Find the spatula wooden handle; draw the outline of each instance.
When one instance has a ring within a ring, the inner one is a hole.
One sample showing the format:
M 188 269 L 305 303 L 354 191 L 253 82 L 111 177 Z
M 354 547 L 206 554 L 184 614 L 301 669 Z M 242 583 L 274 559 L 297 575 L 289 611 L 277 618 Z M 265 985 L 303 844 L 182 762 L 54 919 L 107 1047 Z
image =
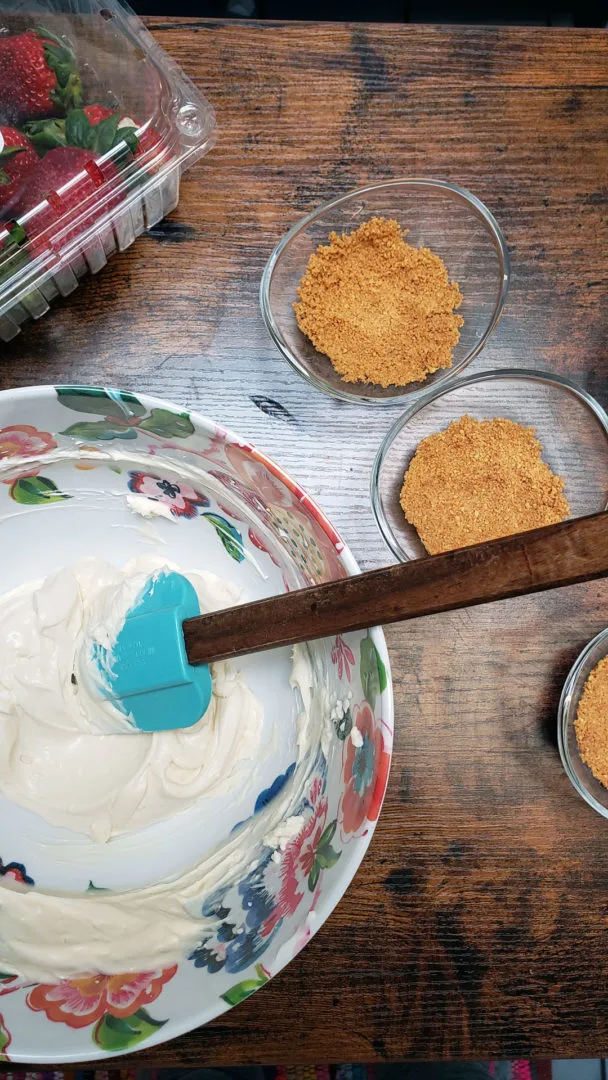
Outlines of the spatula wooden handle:
M 608 512 L 590 516 L 362 574 L 187 620 L 183 624 L 188 658 L 192 664 L 207 663 L 281 646 L 512 597 L 598 578 L 608 575 Z

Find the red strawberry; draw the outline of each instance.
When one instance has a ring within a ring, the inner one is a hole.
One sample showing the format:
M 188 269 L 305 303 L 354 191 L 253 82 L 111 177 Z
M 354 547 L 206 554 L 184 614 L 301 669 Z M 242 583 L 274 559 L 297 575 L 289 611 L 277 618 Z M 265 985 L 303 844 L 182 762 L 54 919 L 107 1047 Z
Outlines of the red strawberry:
M 84 106 L 82 111 L 84 112 L 90 124 L 94 126 L 98 124 L 101 121 L 113 115 L 114 110 L 106 106 L 98 104 L 94 104 L 92 105 Z
M 19 195 L 25 180 L 31 170 L 38 162 L 37 156 L 28 138 L 12 127 L 0 127 L 0 217 L 6 217 L 11 213 L 13 204 Z
M 0 118 L 10 123 L 18 123 L 23 120 L 64 114 L 68 109 L 81 104 L 81 86 L 72 51 L 66 43 L 41 27 L 18 35 L 0 38 Z
M 21 216 L 41 204 L 40 210 L 24 223 L 30 242 L 31 249 L 36 253 L 41 248 L 40 233 L 49 230 L 45 242 L 52 245 L 55 240 L 57 228 L 61 222 L 61 236 L 57 238 L 59 245 L 67 244 L 87 229 L 97 218 L 120 202 L 121 194 L 114 192 L 109 199 L 104 199 L 101 190 L 104 184 L 119 176 L 118 171 L 112 163 L 105 163 L 102 171 L 92 152 L 74 147 L 60 147 L 52 150 L 39 160 L 31 172 L 16 205 L 14 214 Z M 95 193 L 99 193 L 99 203 L 94 199 Z

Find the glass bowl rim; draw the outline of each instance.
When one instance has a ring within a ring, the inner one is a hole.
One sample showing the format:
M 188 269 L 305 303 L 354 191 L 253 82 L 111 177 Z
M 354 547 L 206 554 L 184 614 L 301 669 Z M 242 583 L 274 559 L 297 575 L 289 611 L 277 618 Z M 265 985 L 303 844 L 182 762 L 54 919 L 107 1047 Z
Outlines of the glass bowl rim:
M 599 644 L 606 644 L 606 655 L 608 655 L 608 626 L 594 636 L 581 651 L 570 669 L 563 686 L 558 707 L 557 722 L 558 747 L 563 767 L 568 777 L 578 794 L 598 813 L 608 819 L 608 806 L 603 806 L 584 785 L 576 774 L 568 748 L 567 731 L 571 720 L 574 686 L 587 659 Z
M 450 192 L 458 197 L 481 217 L 493 238 L 502 263 L 502 281 L 499 294 L 490 320 L 481 338 L 456 367 L 448 369 L 434 381 L 433 388 L 444 385 L 446 381 L 458 375 L 481 351 L 494 330 L 502 314 L 510 283 L 511 262 L 508 248 L 501 229 L 493 214 L 484 203 L 464 187 L 445 180 L 422 177 L 401 177 L 353 189 L 323 203 L 296 222 L 283 236 L 276 245 L 265 265 L 260 283 L 259 298 L 261 313 L 266 328 L 275 345 L 283 357 L 297 373 L 318 390 L 336 399 L 357 405 L 390 407 L 427 392 L 424 387 L 417 391 L 412 391 L 386 398 L 367 396 L 356 397 L 352 394 L 330 386 L 324 380 L 309 372 L 283 340 L 273 315 L 270 300 L 270 286 L 274 270 L 284 250 L 293 238 L 317 218 L 334 207 L 349 199 L 397 186 L 424 186 Z
M 402 549 L 386 517 L 380 498 L 380 474 L 387 455 L 396 437 L 417 413 L 433 401 L 456 390 L 479 383 L 505 378 L 528 380 L 551 385 L 567 390 L 589 407 L 602 427 L 608 441 L 608 415 L 600 403 L 584 389 L 568 378 L 542 369 L 514 368 L 497 368 L 465 376 L 447 385 L 440 385 L 431 388 L 421 396 L 417 396 L 414 402 L 392 425 L 382 441 L 373 463 L 370 480 L 370 490 L 372 509 L 376 523 L 385 542 L 398 561 L 403 562 L 413 561 Z

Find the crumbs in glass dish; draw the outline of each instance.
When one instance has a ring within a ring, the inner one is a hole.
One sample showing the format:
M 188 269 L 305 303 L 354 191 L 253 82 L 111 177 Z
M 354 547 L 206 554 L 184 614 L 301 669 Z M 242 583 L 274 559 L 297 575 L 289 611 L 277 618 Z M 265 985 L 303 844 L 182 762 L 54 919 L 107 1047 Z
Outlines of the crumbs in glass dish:
M 407 233 L 396 220 L 374 217 L 349 234 L 330 233 L 328 245 L 320 245 L 311 256 L 297 291 L 298 299 L 294 308 L 299 327 L 319 352 L 327 356 L 344 382 L 368 382 L 382 387 L 401 386 L 423 380 L 438 369 L 451 367 L 453 350 L 458 342 L 463 319 L 456 311 L 463 299 L 458 284 L 450 281 L 447 269 L 441 258 L 426 248 L 416 248 L 406 242 Z
M 593 669 L 587 679 L 579 703 L 574 725 L 577 742 L 581 759 L 589 768 L 594 776 L 604 787 L 608 789 L 608 657 L 604 657 Z
M 428 553 L 435 554 L 556 523 L 570 516 L 569 505 L 563 493 L 564 480 L 555 474 L 542 458 L 542 445 L 535 436 L 535 429 L 504 418 L 478 420 L 465 414 L 442 431 L 429 435 L 420 442 L 405 474 L 399 501 L 406 518 L 416 529 Z

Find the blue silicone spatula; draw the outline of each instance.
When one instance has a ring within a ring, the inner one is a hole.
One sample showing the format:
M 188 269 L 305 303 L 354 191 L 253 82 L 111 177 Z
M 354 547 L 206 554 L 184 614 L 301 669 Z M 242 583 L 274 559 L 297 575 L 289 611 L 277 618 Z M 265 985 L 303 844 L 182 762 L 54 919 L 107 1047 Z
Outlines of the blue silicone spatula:
M 200 615 L 200 606 L 195 589 L 187 578 L 177 572 L 163 572 L 148 581 L 134 608 L 130 610 L 110 652 L 98 645 L 93 646 L 93 659 L 98 671 L 97 686 L 139 731 L 148 733 L 192 726 L 205 714 L 211 700 L 212 680 L 208 664 L 193 666 L 188 662 L 182 625 L 185 620 Z
M 105 676 L 110 669 L 110 693 L 141 732 L 191 726 L 201 718 L 212 696 L 209 663 L 272 648 L 506 598 L 608 576 L 608 512 L 558 524 L 273 597 L 202 616 L 193 586 L 180 573 L 163 573 L 150 582 L 119 633 L 111 655 L 98 657 L 100 673 Z

